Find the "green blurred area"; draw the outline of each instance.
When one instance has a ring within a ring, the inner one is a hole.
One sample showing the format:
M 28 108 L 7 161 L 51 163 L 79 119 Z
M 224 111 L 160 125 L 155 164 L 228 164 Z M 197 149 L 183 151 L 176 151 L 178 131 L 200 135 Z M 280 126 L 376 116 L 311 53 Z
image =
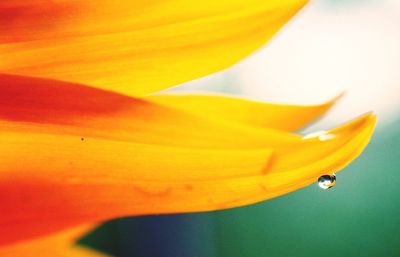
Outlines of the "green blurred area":
M 380 257 L 400 256 L 400 206 L 398 182 L 400 181 L 400 119 L 397 122 L 378 128 L 370 144 L 364 153 L 343 171 L 338 174 L 336 187 L 329 190 L 322 190 L 315 184 L 301 190 L 255 205 L 218 212 L 191 214 L 141 217 L 117 220 L 106 224 L 92 235 L 82 240 L 83 244 L 90 245 L 118 256 L 150 257 L 155 256 L 170 257 L 216 257 L 262 257 L 266 256 L 277 257 L 340 257 L 347 256 Z
M 219 256 L 274 256 L 278 257 L 301 256 L 307 257 L 318 256 L 334 257 L 345 256 L 400 256 L 400 206 L 398 182 L 400 178 L 400 121 L 378 130 L 365 152 L 342 172 L 338 174 L 337 184 L 333 189 L 324 191 L 318 188 L 316 184 L 301 190 L 261 204 L 218 213 L 216 223 L 219 233 Z

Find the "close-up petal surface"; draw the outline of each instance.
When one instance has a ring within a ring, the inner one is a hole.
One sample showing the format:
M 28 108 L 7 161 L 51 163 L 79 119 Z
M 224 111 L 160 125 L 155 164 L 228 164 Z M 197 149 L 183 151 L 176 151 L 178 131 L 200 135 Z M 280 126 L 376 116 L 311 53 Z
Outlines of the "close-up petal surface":
M 118 217 L 152 214 L 206 211 L 236 207 L 275 197 L 305 186 L 316 180 L 320 175 L 341 169 L 358 155 L 370 138 L 375 122 L 373 114 L 365 115 L 341 127 L 321 134 L 302 137 L 285 131 L 244 128 L 232 123 L 221 123 L 198 116 L 174 111 L 157 104 L 120 95 L 71 83 L 4 75 L 2 82 L 0 141 L 0 189 L 3 196 L 0 212 L 0 235 L 0 243 L 5 244 L 45 235 L 85 223 L 96 222 Z M 112 125 L 104 127 L 104 117 L 100 118 L 104 101 L 101 94 L 106 94 L 105 99 L 117 99 L 123 106 L 122 119 L 132 118 L 129 129 L 120 138 L 112 128 L 115 121 L 111 106 L 104 109 Z M 93 101 L 90 109 L 84 101 L 64 101 L 56 97 L 58 91 L 67 100 L 78 96 L 85 100 L 85 90 L 89 90 Z M 174 134 L 168 127 L 175 116 L 179 122 L 179 131 L 191 130 L 190 134 Z M 189 144 L 168 144 L 160 138 L 172 137 L 172 141 L 179 142 L 181 135 Z M 23 89 L 26 81 L 35 85 L 35 93 Z M 158 107 L 152 115 L 141 116 L 140 111 L 150 110 Z M 230 143 L 212 145 L 211 141 L 218 141 L 218 136 Z M 209 142 L 207 147 L 190 138 L 200 137 L 200 141 Z M 161 112 L 170 122 L 164 122 L 158 118 Z M 136 105 L 141 107 L 132 113 L 132 109 L 124 109 Z M 82 132 L 89 126 L 91 130 L 82 137 Z M 83 117 L 92 122 L 90 126 L 83 122 Z M 138 129 L 140 137 L 131 136 Z M 24 103 L 29 105 L 32 109 L 24 108 Z M 160 142 L 151 140 L 159 137 Z
M 235 63 L 263 45 L 291 18 L 306 4 L 307 0 L 253 0 L 193 1 L 189 0 L 113 1 L 109 0 L 91 1 L 76 0 L 68 1 L 63 0 L 49 1 L 42 0 L 12 1 L 0 1 L 0 72 L 50 78 L 83 83 L 131 95 L 139 95 L 156 91 L 224 69 Z

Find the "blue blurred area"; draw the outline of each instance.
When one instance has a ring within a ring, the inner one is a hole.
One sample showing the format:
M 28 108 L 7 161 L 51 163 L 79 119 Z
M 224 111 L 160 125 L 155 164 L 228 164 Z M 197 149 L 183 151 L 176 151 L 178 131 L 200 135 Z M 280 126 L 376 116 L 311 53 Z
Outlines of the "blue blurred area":
M 121 256 L 147 256 L 180 257 L 191 256 L 195 257 L 208 256 L 212 257 L 216 255 L 215 227 L 209 225 L 214 223 L 214 217 L 210 215 L 170 215 L 143 217 L 135 219 L 128 219 L 119 223 L 119 229 L 121 232 Z
M 195 257 L 217 257 L 217 243 L 215 220 L 215 216 L 211 213 L 194 214 L 166 215 L 129 218 L 114 220 L 106 223 L 97 229 L 90 235 L 80 240 L 80 244 L 94 248 L 115 256 L 127 257 L 138 256 L 154 257 L 158 256 L 167 257 L 184 257 L 188 256 Z

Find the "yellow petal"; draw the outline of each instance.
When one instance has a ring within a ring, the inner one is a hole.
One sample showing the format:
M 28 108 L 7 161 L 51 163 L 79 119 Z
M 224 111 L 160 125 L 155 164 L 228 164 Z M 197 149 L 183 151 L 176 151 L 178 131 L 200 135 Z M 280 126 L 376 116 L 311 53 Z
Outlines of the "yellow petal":
M 165 93 L 146 95 L 146 99 L 166 106 L 209 118 L 213 118 L 219 120 L 226 120 L 244 125 L 244 124 L 257 127 L 278 129 L 292 131 L 299 129 L 323 114 L 341 97 L 339 96 L 323 104 L 311 106 L 303 106 L 271 104 L 248 100 L 237 97 L 225 95 L 171 93 L 165 94 Z
M 107 257 L 107 255 L 75 244 L 75 241 L 85 233 L 92 229 L 93 226 L 85 225 L 76 227 L 48 236 L 40 237 L 30 241 L 0 247 L 0 256 L 15 257 L 90 257 Z
M 60 0 L 53 1 L 30 0 L 26 1 L 0 1 L 0 72 L 51 78 L 85 83 L 106 89 L 133 95 L 138 95 L 155 91 L 206 75 L 228 67 L 243 58 L 268 41 L 307 1 L 303 0 L 250 0 L 196 1 L 186 0 L 116 1 L 106 0 L 92 1 L 74 0 L 70 1 Z

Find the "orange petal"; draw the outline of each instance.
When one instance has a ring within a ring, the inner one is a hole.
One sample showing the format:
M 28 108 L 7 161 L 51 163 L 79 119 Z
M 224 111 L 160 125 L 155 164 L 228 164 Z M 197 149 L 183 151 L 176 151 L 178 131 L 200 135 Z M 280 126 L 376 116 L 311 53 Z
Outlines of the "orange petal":
M 118 1 L 104 0 L 92 1 L 74 0 L 70 1 L 60 0 L 53 1 L 39 0 L 16 1 L 2 0 L 0 6 L 0 72 L 51 78 L 90 84 L 102 88 L 133 95 L 139 95 L 156 91 L 221 70 L 237 62 L 267 42 L 307 1 L 303 0 L 248 0 L 198 1 L 184 0 Z
M 265 128 L 269 128 L 292 131 L 299 129 L 317 118 L 326 112 L 341 96 L 341 95 L 323 104 L 311 106 L 301 106 L 277 104 L 271 104 L 243 99 L 238 97 L 226 95 L 196 94 L 167 93 L 147 95 L 146 98 L 147 99 L 160 104 L 186 112 L 210 118 L 211 117 L 219 120 L 224 119 L 236 123 Z
M 48 236 L 40 237 L 30 241 L 0 247 L 0 256 L 15 257 L 55 257 L 104 257 L 109 256 L 91 249 L 85 248 L 75 244 L 75 241 L 85 233 L 92 229 L 93 226 L 84 225 L 82 226 L 76 227 Z

